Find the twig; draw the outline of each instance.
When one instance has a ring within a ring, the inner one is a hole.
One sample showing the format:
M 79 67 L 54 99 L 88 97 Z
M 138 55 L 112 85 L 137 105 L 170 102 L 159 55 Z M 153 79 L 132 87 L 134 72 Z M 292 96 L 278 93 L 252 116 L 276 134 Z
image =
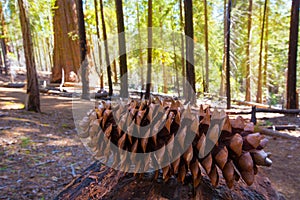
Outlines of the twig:
M 73 177 L 77 176 L 76 175 L 75 169 L 73 165 L 73 164 L 70 165 L 71 169 L 71 172 Z

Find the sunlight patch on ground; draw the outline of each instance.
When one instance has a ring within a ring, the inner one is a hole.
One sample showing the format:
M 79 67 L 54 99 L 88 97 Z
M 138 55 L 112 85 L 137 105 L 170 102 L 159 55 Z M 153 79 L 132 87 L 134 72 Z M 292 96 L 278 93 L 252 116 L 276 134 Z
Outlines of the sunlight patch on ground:
M 11 97 L 1 96 L 1 101 L 14 101 L 18 99 Z
M 5 102 L 0 102 L 0 109 L 24 109 L 25 107 L 26 106 L 22 103 L 8 102 L 9 101 Z
M 71 146 L 78 145 L 78 143 L 72 139 L 66 139 L 66 138 L 62 140 L 52 140 L 47 142 L 46 145 L 57 146 L 62 146 L 66 147 L 67 146 Z

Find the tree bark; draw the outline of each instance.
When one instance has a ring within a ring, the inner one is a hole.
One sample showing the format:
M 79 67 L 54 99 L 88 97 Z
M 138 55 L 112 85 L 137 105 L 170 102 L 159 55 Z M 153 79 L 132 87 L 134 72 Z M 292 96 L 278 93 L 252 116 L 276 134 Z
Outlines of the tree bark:
M 127 63 L 126 44 L 124 26 L 124 22 L 123 9 L 122 0 L 115 0 L 116 7 L 117 21 L 118 32 L 119 52 L 119 56 L 120 78 L 121 86 L 120 97 L 128 98 L 128 80 L 127 75 L 128 77 L 127 70 Z
M 186 96 L 186 89 L 185 91 L 186 85 L 186 79 L 185 75 L 186 76 L 185 70 L 184 53 L 184 34 L 183 36 L 184 30 L 184 26 L 182 6 L 182 0 L 179 0 L 180 19 L 180 23 L 181 37 L 181 61 L 182 73 L 181 71 L 182 77 L 182 82 L 183 92 L 183 96 Z
M 231 16 L 231 11 L 232 1 L 230 0 L 228 1 L 227 14 L 227 26 L 226 43 L 226 87 L 227 105 L 227 109 L 230 109 L 231 107 L 231 98 L 230 73 L 230 34 Z
M 1 75 L 4 69 L 3 64 L 2 53 L 0 50 L 0 73 Z
M 20 13 L 20 19 L 23 38 L 23 45 L 25 57 L 26 66 L 27 74 L 27 91 L 26 106 L 26 110 L 30 111 L 41 112 L 40 107 L 40 96 L 38 82 L 36 70 L 35 60 L 33 50 L 33 46 L 30 27 L 30 23 L 29 19 L 27 15 L 26 6 L 23 1 L 24 0 L 18 0 L 18 2 Z
M 118 81 L 117 68 L 116 58 L 113 62 L 113 68 L 114 78 L 114 82 L 117 83 Z
M 51 82 L 56 83 L 65 82 L 72 82 L 77 81 L 69 75 L 72 71 L 77 74 L 77 72 L 80 66 L 80 50 L 79 42 L 76 36 L 78 33 L 77 17 L 76 4 L 76 0 L 56 0 L 55 5 L 53 21 L 54 40 L 53 59 L 53 64 L 52 71 Z M 64 76 L 66 80 L 62 80 L 62 68 L 64 71 Z
M 140 66 L 141 82 L 141 89 L 144 90 L 144 71 L 143 62 L 144 64 L 143 58 L 141 46 L 142 38 L 141 40 L 140 21 L 139 6 L 138 1 L 136 1 L 137 15 L 137 21 L 138 33 L 139 37 L 138 35 L 139 43 L 139 60 Z
M 85 99 L 89 99 L 89 86 L 88 69 L 87 50 L 87 46 L 86 35 L 85 26 L 83 9 L 83 5 L 82 0 L 77 0 L 77 7 L 78 27 L 79 33 L 80 49 L 80 53 L 81 69 L 82 89 L 82 98 Z
M 206 73 L 205 79 L 205 83 L 204 92 L 208 93 L 209 91 L 209 54 L 208 37 L 208 21 L 207 6 L 207 2 L 208 1 L 204 0 L 204 9 L 205 27 L 205 75 Z
M 166 68 L 164 60 L 164 52 L 162 52 L 161 58 L 161 62 L 163 73 L 163 93 L 168 93 L 168 88 L 167 84 L 168 86 L 167 73 Z M 165 41 L 163 39 L 163 19 L 160 19 L 160 36 L 161 42 Z M 162 7 L 161 5 L 159 9 L 160 13 L 162 12 Z
M 263 48 L 264 32 L 265 22 L 266 14 L 267 0 L 265 0 L 263 16 L 262 26 L 261 33 L 260 51 L 259 57 L 259 61 L 258 78 L 257 99 L 257 103 L 262 103 L 262 56 Z
M 149 99 L 150 97 L 151 82 L 152 64 L 152 0 L 148 0 L 148 40 L 147 57 L 147 77 L 146 88 L 145 99 Z
M 224 0 L 224 9 L 223 14 L 224 20 L 223 18 L 224 23 L 223 30 L 224 39 L 223 52 L 223 60 L 221 72 L 221 77 L 220 90 L 219 95 L 222 96 L 220 97 L 225 96 L 225 89 L 226 73 L 226 43 L 227 27 L 227 19 L 226 4 L 227 4 L 226 0 Z
M 97 0 L 94 0 L 95 14 L 95 16 L 97 36 L 98 41 L 97 42 L 99 57 L 100 67 L 99 65 L 100 69 L 100 74 L 99 72 L 100 78 L 100 88 L 103 89 L 104 87 L 103 75 L 102 62 L 102 54 L 100 44 L 100 37 L 99 22 L 98 9 L 98 5 Z
M 252 18 L 252 7 L 253 1 L 251 0 L 249 0 L 248 18 L 248 30 L 247 39 L 248 39 L 247 43 L 246 56 L 247 56 L 246 60 L 246 93 L 245 100 L 247 101 L 251 101 L 251 59 L 250 55 L 251 45 L 251 36 Z
M 265 35 L 265 46 L 264 63 L 264 67 L 263 82 L 263 86 L 267 91 L 268 89 L 267 84 L 268 84 L 267 80 L 268 72 L 267 74 L 268 66 L 268 44 L 269 32 L 268 28 L 269 30 L 269 18 L 268 16 L 269 8 L 267 4 L 266 9 L 266 26 L 265 30 L 266 28 Z
M 1 44 L 1 46 L 3 57 L 4 69 L 5 75 L 8 75 L 8 70 L 9 66 L 7 54 L 8 51 L 7 44 L 6 27 L 5 29 L 6 25 L 3 10 L 2 6 L 2 2 L 0 2 L 0 10 L 1 32 L 1 36 L 2 36 L 0 40 Z
M 186 45 L 186 67 L 187 79 L 189 86 L 186 88 L 187 92 L 187 100 L 193 104 L 196 102 L 195 96 L 196 91 L 195 86 L 195 79 L 194 58 L 194 41 L 193 18 L 193 9 L 192 0 L 184 0 L 185 20 L 185 25 Z
M 296 86 L 297 78 L 296 74 L 297 70 L 297 52 L 298 44 L 299 14 L 299 6 L 300 0 L 293 0 L 292 3 L 291 13 L 290 30 L 289 43 L 288 64 L 288 70 L 287 91 L 287 108 L 289 109 L 293 109 L 297 108 Z
M 111 67 L 109 55 L 108 46 L 107 35 L 106 30 L 106 26 L 104 16 L 103 2 L 104 1 L 100 0 L 100 7 L 101 17 L 102 23 L 103 35 L 105 50 L 105 54 L 107 69 L 108 82 L 109 88 L 109 95 L 110 97 L 113 93 L 112 81 L 111 72 Z

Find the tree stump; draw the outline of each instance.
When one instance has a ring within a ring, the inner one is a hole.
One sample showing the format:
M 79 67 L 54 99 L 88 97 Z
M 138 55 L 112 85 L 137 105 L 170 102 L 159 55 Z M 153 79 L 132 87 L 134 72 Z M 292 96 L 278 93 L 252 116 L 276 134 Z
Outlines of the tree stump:
M 226 185 L 224 178 L 220 176 L 220 184 L 216 187 L 212 186 L 208 177 L 203 174 L 202 182 L 197 188 L 193 189 L 193 187 L 190 183 L 191 176 L 186 178 L 187 179 L 185 184 L 178 183 L 175 178 L 170 178 L 166 183 L 161 179 L 154 180 L 152 174 L 146 174 L 142 177 L 138 176 L 133 176 L 133 174 L 128 174 L 105 167 L 98 160 L 85 170 L 80 177 L 74 178 L 56 198 L 56 200 L 65 199 L 75 200 L 100 199 L 205 199 L 218 199 L 222 200 L 253 199 L 263 200 L 268 199 L 276 200 L 285 199 L 281 196 L 280 196 L 272 186 L 268 178 L 259 173 L 255 178 L 253 185 L 248 186 L 242 181 L 236 182 L 233 188 L 229 189 Z

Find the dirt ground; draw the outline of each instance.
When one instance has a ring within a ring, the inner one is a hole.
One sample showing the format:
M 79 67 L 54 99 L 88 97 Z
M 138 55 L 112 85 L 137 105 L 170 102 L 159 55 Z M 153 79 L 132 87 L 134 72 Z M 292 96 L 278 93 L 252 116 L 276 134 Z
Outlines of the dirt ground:
M 72 99 L 55 96 L 41 95 L 41 104 L 42 112 L 41 114 L 24 111 L 25 89 L 0 88 L 0 199 L 53 199 L 73 178 L 77 176 L 87 167 L 92 164 L 93 158 L 85 148 L 77 136 L 72 115 Z M 290 132 L 286 131 L 285 132 L 294 136 L 294 139 L 289 139 L 265 136 L 270 139 L 266 151 L 272 152 L 273 165 L 269 168 L 260 168 L 260 171 L 270 179 L 273 186 L 279 192 L 287 199 L 299 199 L 300 193 L 300 178 L 299 174 L 300 170 L 300 130 Z M 258 120 L 261 125 L 291 124 L 300 126 L 300 117 L 284 117 L 276 115 L 274 119 L 272 115 L 263 115 L 264 119 Z

